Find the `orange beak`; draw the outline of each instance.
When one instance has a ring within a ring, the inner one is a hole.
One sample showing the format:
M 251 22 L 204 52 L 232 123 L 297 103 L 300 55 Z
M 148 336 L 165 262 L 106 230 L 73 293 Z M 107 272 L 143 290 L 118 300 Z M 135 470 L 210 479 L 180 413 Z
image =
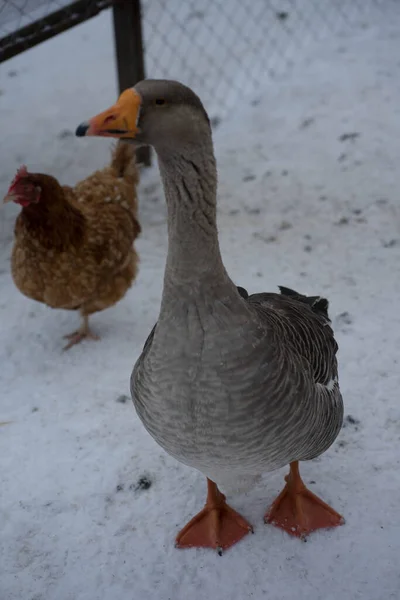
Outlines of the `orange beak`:
M 137 124 L 139 118 L 141 101 L 141 96 L 133 89 L 131 88 L 124 91 L 120 96 L 117 102 L 110 108 L 87 121 L 80 124 L 76 130 L 77 137 L 88 136 L 94 136 L 133 139 L 139 131 Z

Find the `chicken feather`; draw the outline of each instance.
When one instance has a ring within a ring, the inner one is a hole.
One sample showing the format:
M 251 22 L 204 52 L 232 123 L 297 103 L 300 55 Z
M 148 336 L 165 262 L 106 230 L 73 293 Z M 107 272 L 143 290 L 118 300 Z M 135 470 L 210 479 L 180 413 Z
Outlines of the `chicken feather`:
M 137 203 L 136 188 L 138 176 L 133 147 L 120 141 L 114 149 L 110 165 L 94 173 L 73 187 L 60 185 L 55 178 L 44 174 L 31 174 L 25 170 L 19 171 L 11 185 L 5 200 L 12 200 L 23 207 L 15 223 L 15 239 L 11 261 L 13 279 L 17 287 L 24 295 L 54 308 L 79 310 L 83 319 L 83 326 L 70 337 L 69 347 L 84 337 L 93 336 L 88 329 L 88 315 L 112 306 L 124 296 L 136 277 L 138 268 L 138 256 L 132 244 L 141 231 L 137 216 Z

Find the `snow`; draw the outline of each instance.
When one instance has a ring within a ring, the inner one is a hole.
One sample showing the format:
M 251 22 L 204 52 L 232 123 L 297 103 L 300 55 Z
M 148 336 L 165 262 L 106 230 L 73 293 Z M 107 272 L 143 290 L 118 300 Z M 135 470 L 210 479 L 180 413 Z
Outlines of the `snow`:
M 211 551 L 174 549 L 174 535 L 205 502 L 204 477 L 164 454 L 141 426 L 129 398 L 129 377 L 133 365 L 158 314 L 166 249 L 166 213 L 156 166 L 143 174 L 140 189 L 142 233 L 138 246 L 141 257 L 140 276 L 128 295 L 114 308 L 92 317 L 93 329 L 103 337 L 100 342 L 87 342 L 63 354 L 61 337 L 76 327 L 76 314 L 51 310 L 25 298 L 13 287 L 9 265 L 15 207 L 3 207 L 0 234 L 1 335 L 0 468 L 0 600 L 169 600 L 206 599 L 331 600 L 387 600 L 399 598 L 400 508 L 400 410 L 398 402 L 400 334 L 400 230 L 398 188 L 400 113 L 399 7 L 388 0 L 383 11 L 365 21 L 364 28 L 338 36 L 304 52 L 288 75 L 276 81 L 265 80 L 259 91 L 238 98 L 234 109 L 223 119 L 214 136 L 219 168 L 219 228 L 224 261 L 236 282 L 251 291 L 275 290 L 279 283 L 306 293 L 327 295 L 339 345 L 340 380 L 345 402 L 345 425 L 336 443 L 320 459 L 300 465 L 303 477 L 312 490 L 345 516 L 347 524 L 335 530 L 314 533 L 305 544 L 262 522 L 264 512 L 282 488 L 285 470 L 264 475 L 260 483 L 247 493 L 229 498 L 231 505 L 253 524 L 256 531 L 220 557 Z M 111 104 L 116 97 L 109 13 L 103 15 L 0 66 L 2 157 L 0 165 L 0 197 L 4 194 L 18 166 L 25 161 L 30 169 L 48 172 L 71 184 L 107 162 L 109 145 L 105 139 L 79 140 L 68 134 L 79 122 Z M 42 62 L 51 48 L 53 61 Z M 144 476 L 152 483 L 148 486 L 138 484 Z

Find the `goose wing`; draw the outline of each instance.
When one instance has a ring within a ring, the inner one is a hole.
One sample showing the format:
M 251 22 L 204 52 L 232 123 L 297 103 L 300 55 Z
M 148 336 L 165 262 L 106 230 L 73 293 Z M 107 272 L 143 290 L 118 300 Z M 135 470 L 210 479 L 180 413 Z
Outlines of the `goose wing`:
M 249 295 L 246 301 L 254 308 L 262 322 L 271 330 L 275 332 L 277 342 L 285 354 L 290 353 L 295 357 L 311 372 L 314 383 L 324 386 L 329 390 L 336 387 L 338 376 L 336 355 L 338 348 L 330 322 L 328 311 L 329 304 L 327 299 L 319 296 L 306 296 L 288 288 L 280 287 L 281 294 L 271 293 L 262 293 Z M 244 299 L 245 294 L 241 294 Z

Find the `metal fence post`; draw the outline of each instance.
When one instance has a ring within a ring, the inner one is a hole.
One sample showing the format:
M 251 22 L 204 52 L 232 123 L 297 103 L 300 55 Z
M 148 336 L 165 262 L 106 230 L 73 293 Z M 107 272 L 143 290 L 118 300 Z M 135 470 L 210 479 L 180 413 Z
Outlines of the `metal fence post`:
M 141 4 L 140 0 L 114 0 L 113 5 L 113 14 L 115 41 L 116 58 L 117 62 L 118 82 L 120 92 L 127 88 L 131 87 L 139 81 L 145 78 L 144 58 L 142 28 L 141 13 Z M 150 148 L 147 147 L 138 149 L 137 154 L 138 163 L 141 163 L 149 167 L 151 163 Z

